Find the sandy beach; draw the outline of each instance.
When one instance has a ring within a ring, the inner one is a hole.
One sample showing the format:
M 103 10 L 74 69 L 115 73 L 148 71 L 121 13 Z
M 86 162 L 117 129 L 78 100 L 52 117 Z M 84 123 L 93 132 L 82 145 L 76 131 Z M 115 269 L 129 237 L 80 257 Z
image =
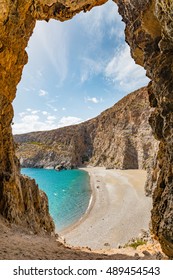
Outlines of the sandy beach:
M 75 246 L 88 247 L 94 250 L 116 248 L 120 245 L 123 245 L 128 242 L 131 238 L 136 237 L 140 234 L 141 230 L 146 230 L 149 228 L 150 216 L 150 211 L 152 207 L 152 203 L 151 198 L 146 197 L 144 191 L 144 186 L 146 178 L 146 172 L 142 170 L 107 170 L 101 167 L 89 167 L 84 169 L 90 174 L 90 182 L 92 190 L 92 196 L 88 210 L 80 221 L 79 221 L 71 227 L 59 233 L 59 234 L 65 238 L 68 245 Z
M 159 244 L 154 242 L 139 247 L 135 250 L 129 247 L 128 248 L 114 249 L 118 244 L 124 243 L 134 236 L 138 235 L 141 229 L 147 229 L 150 216 L 151 199 L 145 197 L 143 188 L 146 175 L 144 171 L 135 170 L 123 171 L 107 170 L 100 168 L 89 168 L 92 186 L 92 202 L 88 211 L 81 220 L 63 233 L 66 240 L 70 245 L 64 244 L 59 236 L 52 236 L 41 233 L 37 235 L 25 228 L 14 224 L 9 224 L 0 214 L 0 260 L 8 259 L 17 260 L 26 260 L 30 259 L 35 260 L 88 260 L 134 260 L 143 259 L 145 260 L 165 259 Z M 85 248 L 87 246 L 93 249 Z M 84 246 L 83 250 L 80 246 Z

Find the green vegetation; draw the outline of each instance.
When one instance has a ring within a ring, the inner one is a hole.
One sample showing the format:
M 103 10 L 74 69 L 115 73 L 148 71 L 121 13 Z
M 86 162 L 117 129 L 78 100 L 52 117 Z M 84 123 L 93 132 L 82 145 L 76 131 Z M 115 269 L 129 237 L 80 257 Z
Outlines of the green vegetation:
M 138 239 L 134 241 L 134 242 L 126 244 L 124 247 L 131 247 L 135 249 L 139 246 L 142 245 L 146 245 L 147 242 L 141 239 Z
M 137 239 L 137 240 L 130 244 L 128 245 L 131 247 L 135 249 L 139 246 L 141 245 L 145 245 L 147 242 L 140 239 Z

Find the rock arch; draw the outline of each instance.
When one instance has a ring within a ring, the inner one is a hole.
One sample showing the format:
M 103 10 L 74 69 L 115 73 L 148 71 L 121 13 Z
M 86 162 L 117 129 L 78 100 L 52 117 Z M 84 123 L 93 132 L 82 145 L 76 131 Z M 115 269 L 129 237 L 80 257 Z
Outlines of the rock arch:
M 27 1 L 21 0 L 0 0 L 0 111 L 0 213 L 11 221 L 25 223 L 37 231 L 43 228 L 47 231 L 51 232 L 54 228 L 53 223 L 49 215 L 46 196 L 38 190 L 38 186 L 34 186 L 34 182 L 21 176 L 18 162 L 15 156 L 15 151 L 11 129 L 11 124 L 13 116 L 13 109 L 11 104 L 16 95 L 16 87 L 20 80 L 22 73 L 23 66 L 27 63 L 27 54 L 25 50 L 26 46 L 35 26 L 36 20 L 48 20 L 52 18 L 63 21 L 70 19 L 77 13 L 81 11 L 89 11 L 92 7 L 103 4 L 107 0 L 31 0 Z M 173 25 L 172 21 L 173 5 L 173 1 L 163 0 L 114 0 L 117 4 L 121 15 L 126 25 L 125 33 L 127 42 L 130 46 L 132 56 L 136 62 L 145 68 L 148 76 L 152 80 L 148 86 L 150 105 L 155 108 L 150 120 L 154 136 L 160 141 L 160 145 L 155 168 L 155 175 L 157 183 L 153 196 L 152 225 L 154 235 L 158 238 L 164 252 L 169 256 L 173 257 L 173 150 L 172 146 L 173 142 L 173 51 Z

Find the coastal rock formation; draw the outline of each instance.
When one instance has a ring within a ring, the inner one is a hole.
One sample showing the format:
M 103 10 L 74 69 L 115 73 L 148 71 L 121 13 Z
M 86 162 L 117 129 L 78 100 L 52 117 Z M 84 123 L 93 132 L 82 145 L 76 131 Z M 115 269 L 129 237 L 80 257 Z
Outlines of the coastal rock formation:
M 141 88 L 125 97 L 112 107 L 104 112 L 98 117 L 98 121 L 93 141 L 93 147 L 92 156 L 89 163 L 95 166 L 104 166 L 108 168 L 129 169 L 145 169 L 151 165 L 151 161 L 157 149 L 158 143 L 152 135 L 150 127 L 148 123 L 148 118 L 152 110 L 149 105 L 147 88 Z
M 103 166 L 107 168 L 130 169 L 145 169 L 149 167 L 158 147 L 158 143 L 152 135 L 151 128 L 148 122 L 149 116 L 152 110 L 149 105 L 147 88 L 144 87 L 132 93 L 125 97 L 112 107 L 108 109 L 95 118 L 77 125 L 56 129 L 51 131 L 35 132 L 13 136 L 17 145 L 17 157 L 20 159 L 21 167 L 34 167 L 53 168 L 59 170 L 82 166 L 82 165 Z
M 152 225 L 154 234 L 158 239 L 161 244 L 162 248 L 167 255 L 173 257 L 173 209 L 172 205 L 173 197 L 173 158 L 172 153 L 173 117 L 172 93 L 173 87 L 173 27 L 172 20 L 173 2 L 166 0 L 115 0 L 119 8 L 119 13 L 121 14 L 126 25 L 126 40 L 130 46 L 132 55 L 135 61 L 147 70 L 147 74 L 151 81 L 149 88 L 149 97 L 151 106 L 155 108 L 150 120 L 154 136 L 160 141 L 160 145 L 158 155 L 156 161 L 155 175 L 156 185 L 153 196 Z M 34 28 L 36 20 L 48 20 L 52 18 L 60 20 L 67 20 L 73 17 L 77 13 L 83 10 L 85 12 L 89 10 L 94 6 L 103 4 L 107 0 L 83 0 L 79 1 L 67 0 L 30 0 L 26 1 L 8 0 L 10 1 L 1 0 L 0 3 L 0 102 L 0 174 L 1 178 L 0 183 L 0 213 L 12 221 L 16 221 L 16 217 L 24 217 L 27 212 L 22 210 L 24 205 L 21 194 L 20 181 L 20 177 L 15 156 L 13 141 L 11 130 L 11 124 L 13 115 L 12 102 L 15 97 L 16 87 L 20 80 L 23 67 L 27 62 L 27 55 L 25 49 L 27 45 Z
M 173 2 L 165 0 L 136 0 L 130 1 L 121 0 L 116 1 L 119 6 L 119 11 L 126 25 L 125 35 L 126 33 L 126 39 L 130 46 L 132 55 L 135 61 L 147 70 L 147 76 L 152 80 L 148 86 L 150 105 L 155 108 L 150 118 L 150 123 L 154 135 L 160 142 L 159 150 L 154 167 L 152 178 L 150 179 L 155 180 L 155 188 L 153 196 L 152 225 L 153 232 L 161 244 L 162 248 L 167 255 L 173 256 L 173 208 L 172 204 L 173 198 L 173 150 L 172 146 L 173 132 L 173 57 L 173 26 L 172 22 Z

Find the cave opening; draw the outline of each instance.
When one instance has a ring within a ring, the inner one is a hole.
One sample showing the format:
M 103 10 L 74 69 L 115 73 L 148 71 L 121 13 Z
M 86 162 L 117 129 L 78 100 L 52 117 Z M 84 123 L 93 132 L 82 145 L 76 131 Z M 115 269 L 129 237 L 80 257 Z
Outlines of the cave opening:
M 50 130 L 83 122 L 96 116 L 126 95 L 131 92 L 138 89 L 149 81 L 145 75 L 145 71 L 141 67 L 136 65 L 130 54 L 130 49 L 125 42 L 124 35 L 124 26 L 118 13 L 116 4 L 111 1 L 109 1 L 102 6 L 93 8 L 90 12 L 76 16 L 68 22 L 62 23 L 52 20 L 48 23 L 44 22 L 37 22 L 34 33 L 30 40 L 27 50 L 29 57 L 29 61 L 24 70 L 21 82 L 18 87 L 17 96 L 13 103 L 15 112 L 13 130 L 13 134 L 21 134 L 29 132 Z M 144 166 L 138 164 L 138 155 L 133 143 L 125 138 L 124 141 L 127 146 L 120 154 L 124 152 L 123 165 L 128 169 L 137 169 Z M 29 142 L 33 145 L 41 145 L 40 141 L 34 139 Z M 103 153 L 100 166 L 106 156 Z M 132 128 L 129 133 L 134 133 Z M 31 145 L 28 149 L 32 150 Z
M 1 37 L 0 48 L 0 89 L 1 93 L 0 98 L 0 173 L 1 178 L 0 187 L 0 212 L 2 216 L 12 223 L 16 223 L 33 229 L 37 234 L 40 230 L 44 230 L 50 233 L 55 229 L 48 211 L 47 200 L 44 193 L 40 192 L 37 185 L 32 181 L 25 177 L 21 176 L 20 171 L 19 163 L 15 156 L 15 147 L 13 139 L 11 126 L 13 115 L 12 101 L 14 100 L 16 93 L 16 87 L 20 81 L 24 65 L 27 64 L 27 54 L 25 49 L 32 34 L 35 24 L 37 20 L 47 20 L 54 19 L 62 21 L 68 20 L 72 18 L 81 11 L 88 11 L 95 7 L 108 1 L 104 0 L 84 0 L 80 1 L 64 0 L 46 0 L 42 1 L 39 0 L 31 1 L 1 1 L 0 22 L 0 33 Z M 173 6 L 172 1 L 163 1 L 159 0 L 155 1 L 136 1 L 114 0 L 117 4 L 121 15 L 126 26 L 125 30 L 126 40 L 130 46 L 132 55 L 135 61 L 146 69 L 147 75 L 151 80 L 147 88 L 148 89 L 150 105 L 154 108 L 149 120 L 154 137 L 160 141 L 159 150 L 152 166 L 153 173 L 149 181 L 153 188 L 153 208 L 151 214 L 152 228 L 154 235 L 160 243 L 163 250 L 169 257 L 173 256 L 173 230 L 172 222 L 173 211 L 171 202 L 173 193 L 172 190 L 172 119 L 172 62 L 173 58 L 172 53 L 172 10 Z M 42 87 L 41 95 L 46 97 L 46 93 Z M 52 122 L 55 117 L 51 115 L 48 121 Z M 37 115 L 34 120 L 39 120 Z M 33 110 L 32 114 L 38 114 Z M 28 127 L 31 122 L 28 121 Z
M 29 60 L 23 71 L 22 78 L 18 86 L 16 97 L 13 104 L 15 115 L 13 121 L 13 134 L 19 134 L 33 131 L 44 130 L 48 130 L 81 122 L 95 117 L 105 110 L 113 105 L 124 96 L 135 90 L 147 85 L 149 80 L 146 76 L 143 68 L 137 65 L 131 57 L 129 46 L 125 43 L 124 30 L 125 26 L 118 12 L 117 6 L 113 1 L 109 1 L 103 5 L 95 8 L 86 13 L 80 13 L 70 20 L 63 22 L 52 20 L 47 23 L 44 21 L 37 21 L 37 23 L 26 50 L 29 56 Z

